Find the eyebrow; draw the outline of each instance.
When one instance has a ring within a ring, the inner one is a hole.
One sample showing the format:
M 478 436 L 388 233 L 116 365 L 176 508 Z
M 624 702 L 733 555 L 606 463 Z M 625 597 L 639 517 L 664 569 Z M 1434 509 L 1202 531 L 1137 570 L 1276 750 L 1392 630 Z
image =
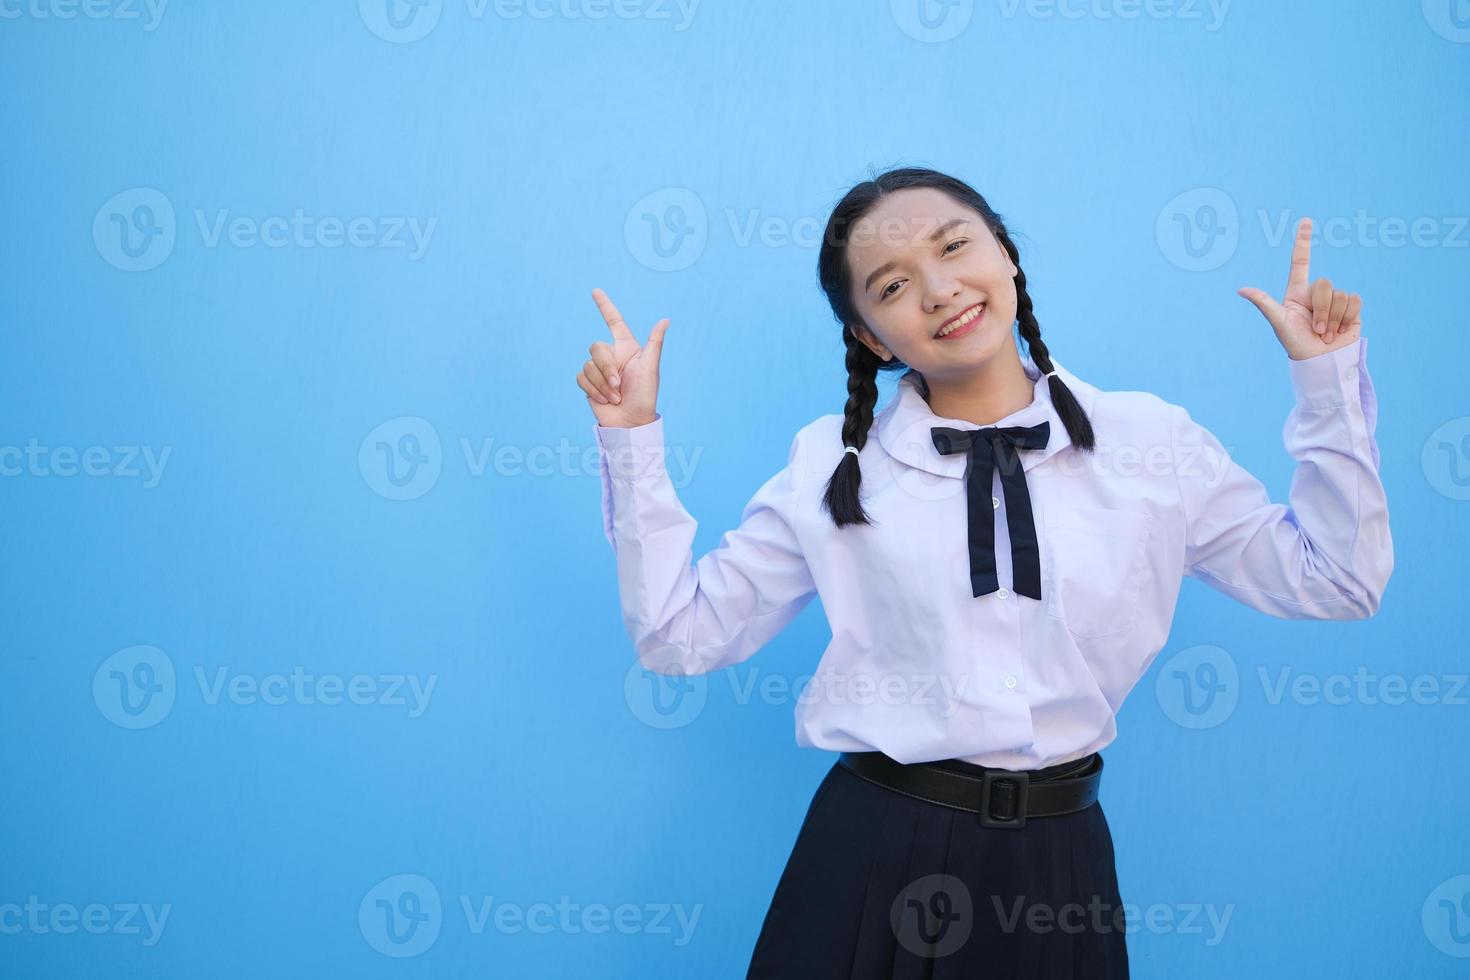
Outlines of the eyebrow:
M 875 279 L 896 267 L 896 262 L 889 261 L 876 268 L 866 279 L 864 285 L 864 294 L 868 292 Z M 960 218 L 953 218 L 940 226 L 930 237 L 930 242 L 935 242 L 944 235 L 947 231 L 956 226 L 968 223 L 966 219 Z

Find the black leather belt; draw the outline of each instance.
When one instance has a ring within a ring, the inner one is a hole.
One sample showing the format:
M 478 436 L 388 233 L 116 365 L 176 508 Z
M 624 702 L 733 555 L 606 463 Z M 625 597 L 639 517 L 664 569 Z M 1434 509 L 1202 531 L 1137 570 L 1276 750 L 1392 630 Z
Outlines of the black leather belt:
M 972 775 L 926 763 L 902 764 L 881 752 L 841 753 L 838 762 L 860 777 L 897 792 L 932 803 L 979 814 L 981 825 L 988 827 L 1020 829 L 1028 818 L 1067 814 L 1087 808 L 1097 801 L 1103 763 L 1101 755 L 1095 752 L 1084 760 L 1087 764 L 1076 771 L 1050 779 L 1050 771 L 1067 769 L 1067 764 L 1036 770 L 1015 771 L 984 767 L 983 775 Z

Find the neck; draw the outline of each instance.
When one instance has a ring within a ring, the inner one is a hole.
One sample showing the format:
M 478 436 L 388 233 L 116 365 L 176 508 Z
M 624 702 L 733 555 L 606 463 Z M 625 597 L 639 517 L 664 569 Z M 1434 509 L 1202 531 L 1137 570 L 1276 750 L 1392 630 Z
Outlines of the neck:
M 1035 400 L 1034 381 L 1027 375 L 1014 345 L 1009 345 L 983 365 L 958 378 L 926 378 L 929 388 L 928 404 L 936 416 L 966 421 L 979 426 L 990 425 L 1032 404 Z

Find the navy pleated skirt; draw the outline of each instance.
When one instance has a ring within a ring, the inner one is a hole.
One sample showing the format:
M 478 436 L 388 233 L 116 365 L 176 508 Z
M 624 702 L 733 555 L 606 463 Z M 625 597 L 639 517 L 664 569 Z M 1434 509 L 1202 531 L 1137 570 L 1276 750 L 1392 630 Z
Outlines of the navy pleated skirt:
M 994 978 L 998 980 L 1128 978 L 1125 917 L 1117 881 L 1112 838 L 1100 802 L 1072 814 L 1029 818 L 1021 829 L 984 827 L 977 814 L 915 799 L 869 781 L 835 763 L 816 790 L 770 904 L 749 965 L 747 979 L 856 980 Z M 1032 771 L 1032 781 L 1056 778 L 1086 766 L 1088 758 Z M 935 764 L 975 775 L 984 770 L 956 759 Z

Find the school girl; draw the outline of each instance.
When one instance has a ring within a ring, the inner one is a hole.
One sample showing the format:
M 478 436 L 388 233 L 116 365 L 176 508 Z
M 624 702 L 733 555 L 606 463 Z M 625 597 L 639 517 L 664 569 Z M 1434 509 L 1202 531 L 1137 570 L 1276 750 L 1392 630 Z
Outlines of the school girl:
M 1025 275 L 1003 219 L 965 182 L 931 170 L 905 167 L 855 185 L 833 209 L 819 255 L 819 276 L 846 346 L 848 398 L 843 413 L 819 417 L 795 433 L 786 466 L 761 486 L 717 548 L 693 561 L 694 519 L 681 507 L 663 463 L 663 421 L 655 406 L 665 319 L 641 346 L 603 291 L 593 291 L 614 342 L 596 342 L 577 379 L 598 422 L 605 534 L 615 553 L 623 619 L 640 663 L 658 673 L 702 674 L 747 660 L 819 594 L 833 634 L 796 709 L 796 742 L 840 754 L 816 790 L 755 942 L 749 978 L 1117 978 L 1129 975 L 1123 912 L 1109 827 L 1098 799 L 1103 749 L 1115 739 L 1118 708 L 1165 643 L 1184 574 L 1272 617 L 1353 620 L 1375 613 L 1394 564 L 1358 297 L 1308 279 L 1311 222 L 1298 225 L 1284 298 L 1243 288 L 1280 340 L 1295 401 L 1282 434 L 1296 465 L 1288 505 L 1278 504 L 1185 409 L 1144 391 L 1102 391 L 1060 366 L 1043 340 Z M 875 415 L 878 372 L 903 370 L 895 396 Z

